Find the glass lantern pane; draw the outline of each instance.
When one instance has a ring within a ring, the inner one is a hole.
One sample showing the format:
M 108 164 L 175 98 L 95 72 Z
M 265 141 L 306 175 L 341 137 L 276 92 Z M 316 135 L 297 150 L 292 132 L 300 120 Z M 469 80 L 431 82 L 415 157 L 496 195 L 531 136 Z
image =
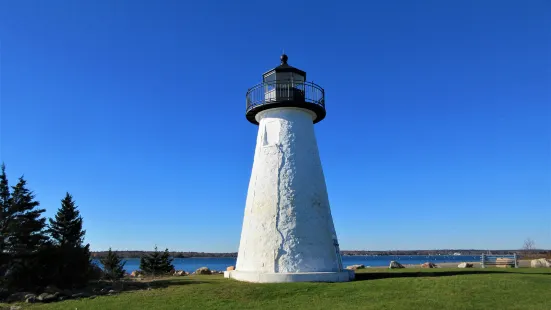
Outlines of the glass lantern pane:
M 293 77 L 292 77 L 294 82 L 297 83 L 304 83 L 304 76 L 296 73 L 293 73 Z
M 264 82 L 273 82 L 275 79 L 275 72 L 271 72 L 273 73 L 269 73 L 269 74 L 264 76 Z
M 292 77 L 292 73 L 290 72 L 278 72 L 276 78 L 278 82 L 286 82 L 291 81 Z

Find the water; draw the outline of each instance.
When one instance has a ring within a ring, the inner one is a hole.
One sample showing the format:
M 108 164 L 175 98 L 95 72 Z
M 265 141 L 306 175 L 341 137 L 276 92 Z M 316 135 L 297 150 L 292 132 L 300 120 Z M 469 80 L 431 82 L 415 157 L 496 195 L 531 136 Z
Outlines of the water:
M 395 256 L 343 256 L 342 260 L 345 267 L 349 265 L 360 264 L 367 266 L 375 267 L 388 266 L 390 261 L 394 260 L 404 264 L 421 264 L 428 261 L 433 263 L 466 262 L 480 261 L 480 256 L 472 256 L 436 255 L 432 256 L 420 255 L 399 255 Z M 218 258 L 180 258 L 174 259 L 173 264 L 176 270 L 184 270 L 190 272 L 194 271 L 201 267 L 207 267 L 212 270 L 224 271 L 229 266 L 235 266 L 236 262 L 236 258 L 228 258 L 220 257 Z M 137 258 L 126 259 L 125 269 L 128 273 L 139 269 L 140 259 Z

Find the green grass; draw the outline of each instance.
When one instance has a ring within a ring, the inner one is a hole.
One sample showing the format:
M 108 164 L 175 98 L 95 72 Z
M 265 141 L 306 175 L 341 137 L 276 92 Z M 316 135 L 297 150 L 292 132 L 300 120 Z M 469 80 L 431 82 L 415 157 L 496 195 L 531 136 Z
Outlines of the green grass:
M 158 283 L 165 287 L 147 291 L 126 292 L 113 296 L 101 296 L 94 299 L 71 300 L 47 304 L 20 304 L 26 309 L 190 309 L 363 309 L 547 309 L 551 309 L 551 269 L 532 269 L 528 268 L 510 269 L 453 269 L 404 269 L 400 270 L 370 269 L 357 271 L 357 281 L 346 283 L 308 283 L 258 284 L 244 283 L 226 279 L 219 275 L 213 276 L 193 276 L 174 278 Z

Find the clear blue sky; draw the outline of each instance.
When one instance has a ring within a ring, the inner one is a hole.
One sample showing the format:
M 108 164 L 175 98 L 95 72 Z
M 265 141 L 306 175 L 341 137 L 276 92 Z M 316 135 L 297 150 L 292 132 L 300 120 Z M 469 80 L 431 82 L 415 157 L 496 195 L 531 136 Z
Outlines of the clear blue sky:
M 216 1 L 2 1 L 0 5 L 1 155 L 12 183 L 23 173 L 49 216 L 53 215 L 66 191 L 72 193 L 81 209 L 91 249 L 152 249 L 155 244 L 175 250 L 196 251 L 237 251 L 257 129 L 245 119 L 245 91 L 260 81 L 262 73 L 277 65 L 282 48 L 289 56 L 289 63 L 308 72 L 308 78 L 326 88 L 328 117 L 315 127 L 341 249 L 373 249 L 520 248 L 525 238 L 531 237 L 540 248 L 551 248 L 551 2 L 542 0 L 514 1 Z

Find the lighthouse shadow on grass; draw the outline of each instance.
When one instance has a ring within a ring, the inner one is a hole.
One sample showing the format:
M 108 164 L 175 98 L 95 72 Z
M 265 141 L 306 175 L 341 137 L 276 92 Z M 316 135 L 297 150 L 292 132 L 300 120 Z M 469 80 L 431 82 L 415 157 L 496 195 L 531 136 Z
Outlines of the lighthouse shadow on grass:
M 92 294 L 100 292 L 102 288 L 105 290 L 109 290 L 113 289 L 116 291 L 137 291 L 154 289 L 167 288 L 171 286 L 179 286 L 197 284 L 205 283 L 205 281 L 197 280 L 193 280 L 186 278 L 170 279 L 172 278 L 158 278 L 156 279 L 150 278 L 148 279 L 144 279 L 140 281 L 134 281 L 136 280 L 128 281 L 126 280 L 113 282 L 109 281 L 103 281 L 103 280 L 92 283 L 83 291 L 89 291 L 88 293 Z
M 373 272 L 366 271 L 360 272 L 355 273 L 355 281 L 374 280 L 380 279 L 395 278 L 425 277 L 442 277 L 453 276 L 470 275 L 493 274 L 519 274 L 523 272 L 499 270 L 450 270 L 446 271 L 419 271 L 397 272 L 390 271 L 384 272 L 375 271 Z M 530 274 L 551 275 L 551 273 L 532 273 Z

